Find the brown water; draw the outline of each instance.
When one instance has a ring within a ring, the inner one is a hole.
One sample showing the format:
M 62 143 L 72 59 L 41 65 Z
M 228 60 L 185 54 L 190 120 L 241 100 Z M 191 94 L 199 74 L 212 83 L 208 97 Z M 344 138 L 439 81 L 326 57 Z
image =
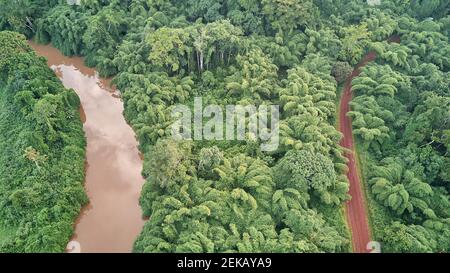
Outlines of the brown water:
M 134 132 L 126 122 L 123 115 L 123 104 L 119 97 L 120 93 L 110 86 L 109 80 L 99 78 L 98 74 L 95 70 L 84 66 L 82 58 L 69 58 L 64 56 L 56 49 L 50 46 L 39 45 L 29 42 L 38 54 L 48 59 L 48 64 L 56 73 L 66 88 L 73 88 L 80 98 L 82 107 L 80 111 L 84 130 L 87 138 L 86 173 L 86 179 L 85 186 L 90 202 L 82 211 L 76 223 L 74 236 L 70 245 L 76 247 L 75 252 L 130 252 L 134 241 L 141 230 L 144 223 L 141 209 L 138 203 L 140 193 L 144 180 L 141 175 L 142 161 L 140 157 Z

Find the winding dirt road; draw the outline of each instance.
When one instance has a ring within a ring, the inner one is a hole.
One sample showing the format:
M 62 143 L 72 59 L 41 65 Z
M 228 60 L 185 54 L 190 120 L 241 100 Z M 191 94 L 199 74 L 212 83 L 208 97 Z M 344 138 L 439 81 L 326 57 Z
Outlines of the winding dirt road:
M 365 201 L 365 197 L 360 180 L 355 158 L 355 151 L 353 142 L 352 123 L 350 118 L 346 116 L 350 109 L 349 103 L 352 98 L 351 81 L 361 73 L 361 69 L 370 62 L 374 61 L 377 56 L 375 52 L 371 51 L 358 63 L 351 74 L 347 79 L 345 83 L 340 103 L 340 111 L 339 118 L 340 130 L 344 136 L 340 144 L 352 152 L 347 152 L 346 155 L 349 161 L 347 165 L 349 169 L 347 176 L 350 182 L 349 194 L 351 195 L 351 199 L 346 204 L 347 221 L 349 224 L 352 235 L 352 241 L 353 251 L 357 253 L 367 253 L 372 251 L 372 249 L 368 248 L 368 244 L 371 240 L 368 219 L 367 207 Z M 398 35 L 393 35 L 386 40 L 390 43 L 400 43 L 402 38 Z
M 351 151 L 345 154 L 349 161 L 347 165 L 349 169 L 347 176 L 350 182 L 349 194 L 351 195 L 351 199 L 346 204 L 346 208 L 347 220 L 349 224 L 352 235 L 352 241 L 353 251 L 359 253 L 366 253 L 371 251 L 367 249 L 367 244 L 371 241 L 370 236 L 364 192 L 361 185 L 356 164 L 352 130 L 352 123 L 350 118 L 345 115 L 350 111 L 349 103 L 352 98 L 351 83 L 353 79 L 359 75 L 361 71 L 360 69 L 370 62 L 376 59 L 376 52 L 369 52 L 355 68 L 351 74 L 347 79 L 345 83 L 340 103 L 340 112 L 339 116 L 340 124 L 340 130 L 344 136 L 341 142 L 341 145 Z

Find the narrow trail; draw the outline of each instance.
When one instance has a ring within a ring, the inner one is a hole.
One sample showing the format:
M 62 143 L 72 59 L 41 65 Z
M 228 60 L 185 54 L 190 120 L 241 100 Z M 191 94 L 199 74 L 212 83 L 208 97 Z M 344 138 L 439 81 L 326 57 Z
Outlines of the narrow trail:
M 82 58 L 71 58 L 63 56 L 58 50 L 50 46 L 40 45 L 30 42 L 30 44 L 38 54 L 47 58 L 48 64 L 55 72 L 66 88 L 73 88 L 80 98 L 81 104 L 80 114 L 87 140 L 86 157 L 86 177 L 85 186 L 90 202 L 87 206 L 83 208 L 76 222 L 74 234 L 68 252 L 131 252 L 134 241 L 140 232 L 144 223 L 140 206 L 138 201 L 144 180 L 141 173 L 143 163 L 137 147 L 138 143 L 131 127 L 127 124 L 123 115 L 123 103 L 120 98 L 118 91 L 113 88 L 109 88 L 110 84 L 108 80 L 100 78 L 95 70 L 85 66 Z
M 349 102 L 352 98 L 351 81 L 361 73 L 361 69 L 369 63 L 375 60 L 377 56 L 376 52 L 372 51 L 365 55 L 363 59 L 358 63 L 344 84 L 343 92 L 340 103 L 340 111 L 339 118 L 340 130 L 344 136 L 340 144 L 350 151 L 345 154 L 349 161 L 347 164 L 349 171 L 347 174 L 350 184 L 349 194 L 351 195 L 351 199 L 346 204 L 347 221 L 349 224 L 352 236 L 352 243 L 353 251 L 359 253 L 367 253 L 371 251 L 368 247 L 368 243 L 371 241 L 368 220 L 368 215 L 365 196 L 360 180 L 358 170 L 356 165 L 355 152 L 352 129 L 352 124 L 351 119 L 346 115 L 350 110 Z M 390 43 L 400 43 L 402 38 L 398 35 L 393 35 L 386 40 Z
M 340 144 L 344 147 L 351 151 L 345 154 L 349 161 L 347 164 L 349 171 L 347 174 L 350 184 L 349 194 L 351 195 L 351 199 L 346 204 L 346 208 L 347 220 L 349 224 L 352 236 L 352 241 L 353 251 L 359 253 L 366 253 L 371 251 L 367 249 L 367 244 L 371 241 L 364 192 L 358 174 L 358 170 L 356 165 L 355 152 L 352 129 L 352 123 L 350 118 L 346 116 L 350 109 L 349 103 L 352 98 L 351 84 L 352 80 L 360 74 L 362 68 L 370 62 L 376 59 L 376 52 L 369 52 L 355 68 L 351 74 L 347 79 L 345 83 L 340 103 L 340 112 L 339 116 L 340 124 L 340 130 L 344 136 Z

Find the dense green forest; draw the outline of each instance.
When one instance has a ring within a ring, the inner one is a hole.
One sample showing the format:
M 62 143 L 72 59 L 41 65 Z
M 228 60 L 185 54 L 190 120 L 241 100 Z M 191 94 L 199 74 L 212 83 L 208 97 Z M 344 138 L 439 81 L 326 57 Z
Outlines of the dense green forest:
M 84 173 L 85 141 L 79 114 L 79 99 L 73 91 L 65 89 L 43 59 L 38 57 L 28 45 L 24 36 L 15 32 L 3 31 L 0 35 L 0 172 L 0 252 L 62 252 L 73 232 L 72 225 L 82 206 L 87 200 L 83 187 Z
M 379 5 L 369 5 L 366 1 L 346 0 L 157 0 L 82 0 L 80 5 L 69 5 L 64 1 L 0 1 L 0 28 L 22 33 L 42 43 L 50 43 L 69 56 L 80 55 L 103 76 L 113 76 L 125 103 L 125 116 L 135 131 L 145 156 L 143 173 L 147 180 L 143 188 L 140 203 L 146 216 L 150 217 L 134 245 L 134 252 L 346 252 L 351 250 L 350 237 L 342 210 L 343 204 L 349 198 L 346 160 L 343 148 L 339 145 L 342 135 L 337 129 L 337 105 L 342 84 L 365 54 L 372 50 L 378 53 L 377 60 L 363 69 L 361 76 L 353 79 L 352 119 L 368 201 L 373 238 L 382 243 L 384 252 L 450 252 L 450 141 L 450 21 L 448 0 L 381 0 Z M 70 227 L 65 225 L 85 200 L 80 187 L 82 172 L 55 180 L 51 168 L 63 169 L 70 153 L 70 164 L 81 164 L 83 156 L 80 127 L 75 110 L 77 103 L 71 92 L 64 90 L 41 61 L 26 67 L 17 62 L 5 72 L 1 55 L 1 72 L 9 81 L 2 85 L 1 135 L 2 139 L 2 162 L 13 162 L 19 166 L 1 165 L 2 173 L 11 173 L 12 177 L 2 178 L 1 188 L 2 220 L 5 226 L 17 228 L 17 239 L 1 246 L 19 251 L 40 250 L 59 250 L 70 233 Z M 171 139 L 172 109 L 178 103 L 192 105 L 195 96 L 202 96 L 204 104 L 281 105 L 280 147 L 275 152 L 261 152 L 259 141 L 175 141 Z M 30 234 L 46 234 L 48 229 L 61 235 L 52 249 L 46 244 L 26 245 Z M 44 74 L 48 80 L 29 91 L 33 83 L 18 77 L 25 73 Z M 21 204 L 14 211 L 15 197 L 28 202 L 34 197 L 33 186 L 47 193 L 31 204 Z M 55 211 L 54 219 L 26 218 L 44 209 Z M 45 130 L 42 137 L 32 141 L 26 138 L 30 127 Z M 72 190 L 78 193 L 67 208 L 57 202 Z M 23 159 L 24 150 L 46 159 L 35 164 Z M 63 183 L 58 192 L 42 190 L 52 183 Z M 28 117 L 35 111 L 44 113 L 39 121 Z M 49 221 L 62 224 L 64 228 L 46 227 Z M 11 124 L 25 124 L 19 129 L 11 130 Z M 400 43 L 387 41 L 394 36 L 400 37 Z M 65 102 L 67 107 L 69 114 L 61 110 Z M 43 197 L 55 194 L 51 202 Z M 35 56 L 27 50 L 27 60 Z M 19 57 L 26 53 L 14 52 Z
M 355 96 L 351 104 L 353 111 L 349 113 L 353 120 L 354 133 L 360 142 L 361 153 L 365 164 L 365 181 L 370 189 L 373 228 L 376 237 L 383 241 L 387 251 L 402 252 L 416 251 L 421 252 L 448 252 L 450 248 L 450 204 L 449 200 L 450 180 L 450 162 L 449 158 L 450 132 L 450 48 L 444 26 L 431 20 L 419 22 L 408 18 L 402 18 L 397 22 L 390 22 L 401 36 L 401 43 L 374 42 L 371 46 L 378 54 L 378 61 L 364 68 L 361 75 L 353 80 L 352 87 Z

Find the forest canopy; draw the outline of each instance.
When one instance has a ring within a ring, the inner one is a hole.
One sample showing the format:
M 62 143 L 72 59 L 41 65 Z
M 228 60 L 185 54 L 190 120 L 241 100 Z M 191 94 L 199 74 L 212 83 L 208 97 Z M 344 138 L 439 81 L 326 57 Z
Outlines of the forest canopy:
M 37 56 L 28 45 L 24 36 L 15 32 L 1 31 L 0 36 L 0 103 L 0 196 L 0 252 L 62 252 L 73 232 L 73 223 L 82 206 L 88 201 L 83 188 L 84 174 L 85 141 L 78 110 L 80 102 L 73 90 L 66 90 L 43 59 Z
M 450 163 L 449 152 L 450 126 L 450 90 L 449 0 L 418 1 L 393 0 L 370 6 L 366 1 L 346 0 L 212 0 L 160 1 L 82 0 L 80 5 L 69 5 L 64 1 L 0 1 L 0 29 L 19 32 L 41 43 L 50 43 L 68 56 L 80 55 L 103 76 L 114 76 L 114 82 L 121 91 L 125 106 L 124 115 L 135 131 L 144 155 L 144 175 L 146 180 L 140 199 L 143 212 L 149 219 L 134 245 L 134 252 L 351 252 L 351 237 L 341 209 L 348 199 L 347 161 L 340 143 L 343 135 L 337 130 L 337 106 L 343 85 L 353 69 L 369 51 L 377 54 L 377 60 L 363 68 L 361 74 L 352 81 L 353 98 L 350 112 L 368 203 L 373 239 L 382 243 L 384 252 L 448 252 L 450 248 Z M 3 32 L 0 64 L 2 115 L 1 121 L 2 159 L 2 172 L 11 174 L 0 179 L 2 225 L 18 231 L 15 240 L 0 244 L 2 248 L 18 251 L 58 251 L 71 232 L 69 223 L 85 200 L 81 185 L 84 142 L 76 111 L 78 104 L 73 92 L 63 89 L 53 75 L 16 34 Z M 195 96 L 201 96 L 206 104 L 280 105 L 280 146 L 276 152 L 261 152 L 258 141 L 192 141 L 176 142 L 171 139 L 172 109 L 178 102 L 192 106 Z M 27 245 L 27 236 L 42 236 L 55 229 L 60 235 L 50 249 L 40 245 Z M 68 174 L 54 173 L 53 168 L 64 169 L 64 164 L 72 164 L 75 157 L 77 172 Z M 59 183 L 57 198 L 50 199 L 50 183 Z M 36 127 L 41 134 L 29 135 Z M 14 124 L 20 124 L 20 129 L 12 130 Z M 40 211 L 51 210 L 54 215 Z

